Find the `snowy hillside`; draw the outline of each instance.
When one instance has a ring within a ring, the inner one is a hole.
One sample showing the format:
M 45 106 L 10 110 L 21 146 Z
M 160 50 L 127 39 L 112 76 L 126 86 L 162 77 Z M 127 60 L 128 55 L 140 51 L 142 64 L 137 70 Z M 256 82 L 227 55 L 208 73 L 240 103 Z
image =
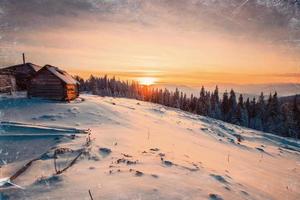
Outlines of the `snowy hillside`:
M 6 185 L 0 188 L 0 199 L 90 199 L 89 190 L 93 199 L 209 199 L 217 200 L 224 199 L 300 199 L 300 142 L 295 141 L 225 123 L 220 121 L 145 102 L 121 98 L 98 97 L 90 95 L 83 95 L 84 101 L 77 101 L 69 103 L 54 102 L 22 98 L 0 98 L 0 116 L 2 122 L 0 136 L 0 179 L 10 177 L 21 167 L 32 159 L 36 158 L 28 169 L 11 181 L 22 188 Z M 90 129 L 92 142 L 86 141 L 86 135 L 78 134 L 75 138 L 68 136 L 53 136 L 37 135 L 42 133 L 53 134 L 59 133 L 63 135 L 69 131 L 82 130 Z M 60 171 L 77 156 L 79 157 L 72 166 L 58 175 L 55 175 L 54 159 Z M 14 134 L 27 134 L 31 132 L 31 136 L 7 136 Z M 13 124 L 12 121 L 23 124 Z

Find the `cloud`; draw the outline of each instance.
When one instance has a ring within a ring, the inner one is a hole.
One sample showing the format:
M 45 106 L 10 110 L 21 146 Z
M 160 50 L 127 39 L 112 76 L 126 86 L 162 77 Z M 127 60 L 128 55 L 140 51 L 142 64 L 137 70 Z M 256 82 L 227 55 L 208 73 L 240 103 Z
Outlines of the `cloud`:
M 283 46 L 287 48 L 286 54 L 298 54 L 300 47 L 300 14 L 299 5 L 290 0 L 265 1 L 257 0 L 246 1 L 236 0 L 25 0 L 0 0 L 0 33 L 2 37 L 0 45 L 6 47 L 5 51 L 0 49 L 0 56 L 8 58 L 16 51 L 13 47 L 17 46 L 27 51 L 34 47 L 36 54 L 54 49 L 60 49 L 60 54 L 64 51 L 78 51 L 85 49 L 85 53 L 96 48 L 92 55 L 109 52 L 126 55 L 124 59 L 131 56 L 125 53 L 129 51 L 126 45 L 135 47 L 132 54 L 136 55 L 145 50 L 141 57 L 145 58 L 145 56 L 155 54 L 157 58 L 163 57 L 162 53 L 173 55 L 177 58 L 182 56 L 182 65 L 193 59 L 198 59 L 202 52 L 197 52 L 206 47 L 205 51 L 209 51 L 211 56 L 225 55 L 232 50 L 240 49 L 240 52 L 250 52 L 258 58 L 262 64 L 270 50 L 276 52 Z M 265 45 L 268 52 L 264 53 L 264 50 L 256 51 L 246 51 L 253 43 Z M 249 59 L 248 55 L 237 55 L 238 51 L 231 54 L 232 60 Z M 218 43 L 223 43 L 228 46 L 228 51 L 218 53 Z M 142 65 L 144 60 L 151 61 L 156 65 L 155 60 L 142 59 L 137 65 Z M 236 43 L 245 44 L 236 48 L 231 48 Z M 132 55 L 129 64 L 138 60 Z M 111 38 L 108 42 L 99 40 L 104 37 Z M 187 50 L 185 52 L 181 51 L 175 52 L 174 48 Z M 153 44 L 161 47 L 150 49 Z M 209 44 L 204 41 L 209 37 Z M 265 54 L 256 56 L 257 52 Z M 200 57 L 205 60 L 207 56 Z
M 183 1 L 179 0 L 149 0 L 145 1 L 141 0 L 58 0 L 28 0 L 24 1 L 16 0 L 1 0 L 0 6 L 6 10 L 6 16 L 3 18 L 14 25 L 27 26 L 34 26 L 36 22 L 41 22 L 36 25 L 52 22 L 51 17 L 80 17 L 86 14 L 92 15 L 96 18 L 107 19 L 115 18 L 121 21 L 130 20 L 138 18 L 144 23 L 156 23 L 164 21 L 176 23 L 177 25 L 191 24 L 207 26 L 218 28 L 223 28 L 229 30 L 246 30 L 258 28 L 282 27 L 283 28 L 288 26 L 289 22 L 292 18 L 293 24 L 292 29 L 295 25 L 296 21 L 298 25 L 299 16 L 297 16 L 297 10 L 299 10 L 299 5 L 288 3 L 291 1 L 280 1 L 282 6 L 280 7 L 276 4 L 264 4 L 259 1 L 250 1 L 230 0 L 187 0 Z M 193 27 L 196 29 L 202 27 Z M 289 9 L 283 9 L 288 7 Z
M 28 0 L 24 1 L 16 0 L 0 0 L 0 24 L 2 32 L 16 32 L 15 28 L 22 30 L 39 30 L 45 27 L 53 28 L 70 25 L 75 20 L 94 20 L 99 22 L 128 23 L 134 23 L 143 26 L 172 26 L 179 29 L 187 31 L 212 31 L 235 35 L 240 38 L 247 38 L 251 37 L 264 39 L 272 43 L 279 42 L 296 47 L 300 44 L 297 42 L 300 38 L 300 4 L 295 1 L 289 0 L 268 1 L 254 0 L 249 1 L 233 0 L 149 0 L 146 1 L 142 0 Z

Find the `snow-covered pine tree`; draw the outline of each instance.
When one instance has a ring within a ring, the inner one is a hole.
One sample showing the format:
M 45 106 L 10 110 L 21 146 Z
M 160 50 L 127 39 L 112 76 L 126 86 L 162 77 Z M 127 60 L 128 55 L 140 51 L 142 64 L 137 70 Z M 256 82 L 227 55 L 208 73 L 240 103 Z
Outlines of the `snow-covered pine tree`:
M 236 112 L 237 106 L 236 97 L 235 93 L 233 89 L 231 89 L 229 99 L 229 105 L 228 120 L 229 122 L 232 121 L 234 116 Z
M 248 114 L 246 109 L 245 108 L 242 94 L 240 94 L 240 97 L 239 95 L 236 111 L 234 115 L 232 123 L 233 122 L 235 124 L 241 125 L 242 126 L 246 126 L 247 128 L 248 124 Z
M 298 95 L 295 95 L 293 102 L 292 110 L 293 116 L 293 120 L 294 126 L 293 130 L 295 131 L 295 136 L 293 136 L 297 139 L 299 139 L 300 135 L 300 111 L 297 101 Z
M 222 104 L 221 102 L 221 107 L 222 119 L 227 122 L 228 122 L 228 118 L 229 106 L 229 102 L 228 93 L 226 90 L 223 95 Z
M 198 99 L 196 109 L 196 113 L 202 115 L 206 115 L 206 104 L 205 100 L 206 102 L 205 93 L 206 93 L 204 87 L 205 86 L 202 86 L 200 91 L 200 95 Z
M 216 87 L 213 94 L 214 94 L 215 100 L 216 103 L 219 104 L 219 93 L 218 86 L 216 86 Z
M 256 129 L 274 133 L 284 136 L 294 137 L 298 138 L 300 130 L 300 114 L 299 107 L 297 104 L 297 95 L 295 98 L 294 102 L 289 102 L 287 107 L 285 102 L 279 102 L 276 92 L 268 98 L 267 103 L 262 92 L 257 101 L 253 99 L 250 103 L 249 97 L 245 103 L 241 94 L 237 103 L 235 98 L 235 94 L 233 90 L 230 91 L 230 97 L 226 91 L 221 102 L 219 99 L 218 85 L 215 89 L 212 94 L 203 88 L 202 86 L 199 99 L 192 94 L 189 99 L 185 94 L 177 88 L 174 92 L 167 89 L 150 88 L 147 86 L 142 86 L 136 81 L 123 81 L 115 79 L 115 77 L 109 79 L 106 75 L 103 77 L 95 77 L 91 75 L 86 81 L 79 77 L 75 77 L 81 84 L 80 91 L 87 91 L 97 95 L 105 96 L 124 97 L 133 98 L 152 102 L 167 106 L 179 108 L 186 111 L 210 116 L 210 117 L 223 120 L 229 122 Z
M 264 115 L 266 108 L 265 100 L 264 99 L 264 95 L 262 91 L 261 93 L 258 100 L 257 105 L 255 109 L 256 109 L 256 116 L 255 123 L 254 127 L 258 130 L 263 130 L 264 119 Z

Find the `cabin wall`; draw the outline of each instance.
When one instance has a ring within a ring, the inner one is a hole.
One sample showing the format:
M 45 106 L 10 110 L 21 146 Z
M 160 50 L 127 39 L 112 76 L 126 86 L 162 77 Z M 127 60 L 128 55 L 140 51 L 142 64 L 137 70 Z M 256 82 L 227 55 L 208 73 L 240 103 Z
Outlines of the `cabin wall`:
M 28 88 L 28 97 L 36 97 L 48 99 L 59 100 L 65 100 L 66 98 L 65 88 L 65 84 L 57 77 L 47 70 L 44 70 L 39 72 L 36 76 L 31 79 L 30 84 Z
M 16 81 L 14 76 L 6 74 L 0 74 L 0 93 L 10 93 L 14 91 L 16 91 Z
M 27 89 L 30 79 L 36 72 L 30 66 L 26 65 L 23 65 L 19 66 L 10 68 L 2 69 L 1 68 L 0 72 L 5 72 L 3 73 L 9 74 L 15 76 L 16 82 L 17 89 L 16 87 L 16 89 L 20 91 L 25 90 Z
M 27 90 L 29 82 L 30 82 L 30 78 L 36 73 L 30 66 L 26 65 L 17 68 L 14 73 L 16 78 L 16 82 L 17 84 L 18 90 Z
M 78 97 L 79 93 L 78 88 L 78 86 L 74 84 L 67 84 L 66 87 L 66 92 L 67 100 L 72 100 Z

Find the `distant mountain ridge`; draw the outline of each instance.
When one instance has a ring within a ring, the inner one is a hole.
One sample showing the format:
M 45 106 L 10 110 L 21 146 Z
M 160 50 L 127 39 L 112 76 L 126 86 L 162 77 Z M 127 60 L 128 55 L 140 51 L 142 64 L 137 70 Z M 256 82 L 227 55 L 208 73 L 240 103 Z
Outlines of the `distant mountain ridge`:
M 218 85 L 220 92 L 225 92 L 225 90 L 230 91 L 228 90 L 233 89 L 238 93 L 245 95 L 246 99 L 248 97 L 252 98 L 257 97 L 262 91 L 266 97 L 270 94 L 268 93 L 273 93 L 276 91 L 280 97 L 294 95 L 300 92 L 300 84 L 298 83 L 285 83 L 263 84 L 231 84 L 227 83 L 225 84 L 203 84 L 206 89 L 210 91 L 212 91 L 215 89 L 216 85 Z M 151 87 L 156 88 L 166 88 L 172 91 L 173 91 L 177 88 L 185 92 L 189 95 L 193 93 L 194 95 L 198 96 L 201 88 L 201 85 L 197 86 L 190 86 L 179 84 L 180 85 L 172 84 L 156 84 Z
M 300 93 L 297 93 L 299 94 L 288 96 L 280 97 L 279 100 L 283 103 L 293 103 L 295 99 L 296 96 L 296 100 L 298 107 L 300 104 Z

